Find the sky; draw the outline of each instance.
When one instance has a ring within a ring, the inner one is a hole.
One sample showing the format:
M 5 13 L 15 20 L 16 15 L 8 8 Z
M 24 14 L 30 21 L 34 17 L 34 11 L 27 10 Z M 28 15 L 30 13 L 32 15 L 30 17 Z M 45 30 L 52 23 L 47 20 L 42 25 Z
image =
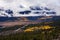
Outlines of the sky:
M 60 0 L 0 0 L 0 8 L 8 9 L 12 9 L 14 11 L 14 15 L 20 15 L 16 12 L 24 10 L 29 10 L 29 7 L 32 6 L 37 5 L 45 7 L 47 7 L 54 10 L 55 12 L 56 10 L 57 15 L 60 15 Z M 20 8 L 20 6 L 23 6 L 25 8 Z

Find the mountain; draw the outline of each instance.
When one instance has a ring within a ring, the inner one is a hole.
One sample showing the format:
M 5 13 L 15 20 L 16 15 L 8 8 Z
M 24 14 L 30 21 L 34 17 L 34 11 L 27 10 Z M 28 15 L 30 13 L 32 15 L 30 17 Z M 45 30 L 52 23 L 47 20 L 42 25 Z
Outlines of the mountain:
M 22 8 L 18 10 L 17 11 L 15 14 L 14 10 L 10 9 L 4 9 L 0 8 L 0 17 L 23 17 L 27 16 L 25 17 L 32 16 L 56 16 L 57 13 L 55 13 L 57 12 L 52 9 L 46 7 L 38 6 L 30 6 L 29 9 L 26 9 Z M 22 9 L 23 9 L 23 10 L 22 11 Z

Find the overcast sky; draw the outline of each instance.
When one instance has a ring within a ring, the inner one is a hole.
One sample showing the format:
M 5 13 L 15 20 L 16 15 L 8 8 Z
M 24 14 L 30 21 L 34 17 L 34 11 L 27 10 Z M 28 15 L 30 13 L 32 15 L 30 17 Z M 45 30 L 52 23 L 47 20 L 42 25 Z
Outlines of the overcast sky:
M 21 9 L 22 10 L 29 9 L 29 6 L 37 5 L 42 6 L 46 7 L 45 6 L 54 10 L 57 12 L 57 15 L 60 15 L 60 0 L 0 0 L 0 7 L 3 7 L 5 9 L 9 9 L 9 8 L 13 10 L 15 13 L 16 15 L 16 12 L 20 10 Z M 21 5 L 24 7 L 23 9 L 19 8 Z

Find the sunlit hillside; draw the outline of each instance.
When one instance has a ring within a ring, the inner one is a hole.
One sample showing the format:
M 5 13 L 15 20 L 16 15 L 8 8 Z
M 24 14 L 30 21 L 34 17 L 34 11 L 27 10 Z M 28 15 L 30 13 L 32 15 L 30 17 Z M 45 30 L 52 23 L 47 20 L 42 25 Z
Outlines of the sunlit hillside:
M 45 19 L 42 20 L 43 22 L 32 24 L 31 24 L 25 25 L 27 24 L 23 25 L 18 25 L 12 26 L 8 26 L 4 28 L 0 28 L 0 40 L 60 40 L 60 17 L 55 18 L 57 17 L 53 17 L 52 21 L 50 23 L 50 19 L 48 19 L 44 21 L 43 20 Z M 49 21 L 48 22 L 48 20 L 49 20 Z M 33 22 L 32 21 L 32 23 L 33 23 Z

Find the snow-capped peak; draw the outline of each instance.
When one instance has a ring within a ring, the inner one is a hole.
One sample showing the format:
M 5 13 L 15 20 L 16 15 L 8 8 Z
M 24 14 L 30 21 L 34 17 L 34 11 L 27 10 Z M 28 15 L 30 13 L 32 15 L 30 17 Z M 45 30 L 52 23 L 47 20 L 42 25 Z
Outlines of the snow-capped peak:
M 40 12 L 38 11 L 42 12 L 48 12 L 46 11 L 51 12 L 56 12 L 57 15 L 59 15 L 60 11 L 59 13 L 60 7 L 59 5 L 58 7 L 59 3 L 59 0 L 0 0 L 0 7 L 3 7 L 3 11 L 0 11 L 0 16 L 4 16 L 13 17 L 11 16 L 15 17 L 26 16 L 42 16 L 39 14 L 33 14 L 36 12 Z M 30 10 L 32 12 L 28 14 L 21 14 L 18 12 L 24 12 L 22 11 L 26 12 L 26 10 Z M 12 12 L 14 13 L 10 14 L 5 11 L 9 9 L 10 11 L 14 11 Z M 36 9 L 37 7 L 37 9 L 41 8 L 43 10 L 37 10 L 39 11 L 36 10 L 31 10 L 32 6 L 34 8 L 32 9 Z M 47 16 L 46 13 L 43 14 Z M 55 15 L 55 14 L 54 13 L 54 15 Z

